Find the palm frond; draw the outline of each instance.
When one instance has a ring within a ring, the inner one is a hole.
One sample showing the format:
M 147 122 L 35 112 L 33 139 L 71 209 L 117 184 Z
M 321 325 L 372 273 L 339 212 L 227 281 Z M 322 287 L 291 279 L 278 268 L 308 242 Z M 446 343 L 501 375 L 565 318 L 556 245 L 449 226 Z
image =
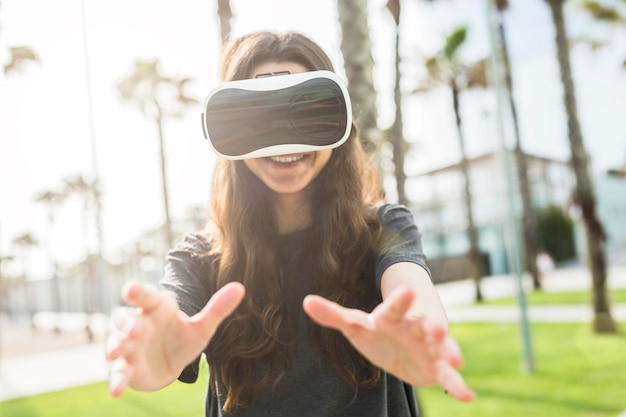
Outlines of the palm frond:
M 14 47 L 10 47 L 8 52 L 9 56 L 8 62 L 4 65 L 4 73 L 7 74 L 18 72 L 22 69 L 25 64 L 29 62 L 34 63 L 42 63 L 36 52 L 31 48 L 27 46 L 16 46 Z
M 116 88 L 122 99 L 139 108 L 143 113 L 152 117 L 159 117 L 164 115 L 176 117 L 181 115 L 185 107 L 196 104 L 200 102 L 186 92 L 186 86 L 193 80 L 189 78 L 177 78 L 166 76 L 161 73 L 159 60 L 155 58 L 146 60 L 136 60 L 130 73 L 116 83 Z
M 489 87 L 488 69 L 491 57 L 487 57 L 478 61 L 473 64 L 466 67 L 465 72 L 466 83 L 465 88 L 485 88 Z
M 178 94 L 177 100 L 184 106 L 189 105 L 194 105 L 199 103 L 199 100 L 194 97 L 192 97 L 186 93 L 186 86 L 193 81 L 191 78 L 184 78 L 179 80 L 177 84 Z
M 600 39 L 592 38 L 585 36 L 570 38 L 568 42 L 570 46 L 574 46 L 583 45 L 588 46 L 593 53 L 604 47 L 607 46 L 608 42 Z
M 626 23 L 626 19 L 621 15 L 617 9 L 609 6 L 607 6 L 602 3 L 595 0 L 583 0 L 578 4 L 585 10 L 593 17 L 598 20 L 613 23 Z
M 37 240 L 32 234 L 28 232 L 24 232 L 16 236 L 12 239 L 12 243 L 15 245 L 25 247 L 38 245 L 39 242 Z
M 461 26 L 453 30 L 451 34 L 447 36 L 443 50 L 444 55 L 448 60 L 453 61 L 460 46 L 465 42 L 467 34 L 467 26 Z

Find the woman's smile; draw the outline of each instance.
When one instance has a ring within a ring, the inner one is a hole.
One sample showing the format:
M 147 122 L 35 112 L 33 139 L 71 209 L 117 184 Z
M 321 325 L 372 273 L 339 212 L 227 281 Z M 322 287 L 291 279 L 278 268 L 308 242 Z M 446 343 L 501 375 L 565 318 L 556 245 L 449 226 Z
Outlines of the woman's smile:
M 270 161 L 276 164 L 277 166 L 288 167 L 292 166 L 310 156 L 306 154 L 292 154 L 290 155 L 284 155 L 267 157 Z
M 260 158 L 250 159 L 244 161 L 247 167 L 262 181 L 271 189 L 277 193 L 286 194 L 297 193 L 305 189 L 318 175 L 327 163 L 332 154 L 332 150 L 322 150 L 313 152 L 283 155 Z

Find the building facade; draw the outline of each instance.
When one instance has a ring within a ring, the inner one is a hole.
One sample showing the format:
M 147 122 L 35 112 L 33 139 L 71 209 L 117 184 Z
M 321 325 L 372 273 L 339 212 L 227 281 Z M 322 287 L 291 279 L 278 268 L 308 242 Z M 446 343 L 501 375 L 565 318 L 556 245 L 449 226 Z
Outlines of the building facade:
M 468 224 L 463 189 L 464 183 L 459 164 L 453 164 L 409 178 L 407 182 L 407 191 L 416 220 L 422 233 L 425 252 L 430 259 L 464 256 L 469 248 L 467 233 Z M 479 236 L 479 248 L 487 255 L 488 272 L 493 275 L 508 273 L 507 248 L 511 233 L 508 227 L 511 203 L 508 194 L 504 154 L 492 152 L 470 159 L 470 187 L 473 198 L 473 213 Z M 573 213 L 576 224 L 577 249 L 579 256 L 584 253 L 581 221 L 570 207 L 571 197 L 575 184 L 575 179 L 571 168 L 567 162 L 526 154 L 527 169 L 533 208 L 539 210 L 548 206 L 556 206 Z M 603 178 L 597 181 L 596 192 L 600 217 L 611 233 L 608 249 L 626 246 L 626 180 L 622 178 L 608 180 Z M 513 153 L 509 152 L 506 157 L 511 168 L 511 180 L 513 187 L 513 211 L 518 226 L 521 216 L 521 200 L 519 192 L 519 182 Z M 521 240 L 521 231 L 517 235 Z M 520 241 L 518 247 L 523 247 Z

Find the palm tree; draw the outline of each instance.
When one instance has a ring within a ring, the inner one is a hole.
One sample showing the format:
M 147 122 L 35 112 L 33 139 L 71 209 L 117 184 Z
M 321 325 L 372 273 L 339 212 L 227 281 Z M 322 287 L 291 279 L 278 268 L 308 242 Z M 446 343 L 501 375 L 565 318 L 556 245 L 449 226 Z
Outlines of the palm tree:
M 399 204 L 408 205 L 408 200 L 405 189 L 406 179 L 406 174 L 404 170 L 405 158 L 409 146 L 404 137 L 403 130 L 402 107 L 402 94 L 400 86 L 401 76 L 400 65 L 401 61 L 400 52 L 400 27 L 401 5 L 399 0 L 389 0 L 386 5 L 393 18 L 395 25 L 395 62 L 394 66 L 395 70 L 394 100 L 395 106 L 395 115 L 394 122 L 391 129 L 391 135 L 390 140 L 392 144 L 394 169 L 398 199 Z
M 483 88 L 487 87 L 486 68 L 486 58 L 471 65 L 464 64 L 458 60 L 459 49 L 465 42 L 467 29 L 464 25 L 453 30 L 447 37 L 443 48 L 433 56 L 428 58 L 425 63 L 429 78 L 414 91 L 414 93 L 425 92 L 442 85 L 449 87 L 451 92 L 458 136 L 459 147 L 461 155 L 460 168 L 464 184 L 463 189 L 468 226 L 467 231 L 469 246 L 468 256 L 472 266 L 472 276 L 476 289 L 475 300 L 481 302 L 483 298 L 480 283 L 483 271 L 478 242 L 478 234 L 474 219 L 473 207 L 469 169 L 469 164 L 466 152 L 465 140 L 463 132 L 459 97 L 462 90 L 474 88 Z
M 12 244 L 18 248 L 19 255 L 20 261 L 22 268 L 22 273 L 27 279 L 28 275 L 28 252 L 34 247 L 38 246 L 39 242 L 37 240 L 30 232 L 25 232 L 21 234 L 16 236 L 12 240 Z
M 219 21 L 220 29 L 221 40 L 223 45 L 227 43 L 230 37 L 231 29 L 231 23 L 233 16 L 231 7 L 230 0 L 217 0 L 217 12 Z
M 617 333 L 617 327 L 612 317 L 607 292 L 607 266 L 604 246 L 606 239 L 605 229 L 597 215 L 595 195 L 589 171 L 589 157 L 584 145 L 578 117 L 574 86 L 570 64 L 569 48 L 563 12 L 563 0 L 546 0 L 550 9 L 555 31 L 555 36 L 557 55 L 563 87 L 564 103 L 568 121 L 567 125 L 569 142 L 571 151 L 571 162 L 576 180 L 576 184 L 574 192 L 574 202 L 580 208 L 586 232 L 587 254 L 592 277 L 593 299 L 592 303 L 594 312 L 593 328 L 596 333 Z
M 133 71 L 127 76 L 117 83 L 117 89 L 123 100 L 138 107 L 144 115 L 153 121 L 156 125 L 159 143 L 162 190 L 165 219 L 164 229 L 166 247 L 171 247 L 174 241 L 171 222 L 168 187 L 167 182 L 167 168 L 164 144 L 164 138 L 163 125 L 166 118 L 180 118 L 187 108 L 198 103 L 198 100 L 186 94 L 186 85 L 192 81 L 188 78 L 174 78 L 162 75 L 160 71 L 158 58 L 151 60 L 135 60 Z
M 341 39 L 341 49 L 344 60 L 344 65 L 348 82 L 348 88 L 353 104 L 353 111 L 356 117 L 361 139 L 365 149 L 373 158 L 378 167 L 381 168 L 380 145 L 380 133 L 377 123 L 378 114 L 376 106 L 376 92 L 373 82 L 373 70 L 374 62 L 371 52 L 372 48 L 369 33 L 367 6 L 368 1 L 356 0 L 337 0 L 338 14 L 342 34 Z
M 53 290 L 52 294 L 53 308 L 56 313 L 60 313 L 61 309 L 61 296 L 58 269 L 58 265 L 52 250 L 52 230 L 56 217 L 56 213 L 59 206 L 66 197 L 64 193 L 51 190 L 47 190 L 39 193 L 35 198 L 35 202 L 45 205 L 48 211 L 48 227 L 47 240 L 46 244 L 49 260 L 52 266 L 52 272 Z M 55 326 L 55 332 L 59 333 L 58 322 Z
M 535 234 L 536 224 L 531 196 L 531 189 L 527 172 L 527 161 L 521 145 L 521 137 L 516 103 L 515 103 L 511 68 L 506 35 L 504 24 L 504 12 L 508 9 L 509 5 L 508 0 L 495 0 L 495 5 L 498 12 L 498 30 L 500 50 L 496 52 L 501 55 L 503 66 L 506 90 L 506 95 L 511 113 L 515 138 L 514 153 L 517 167 L 517 171 L 519 182 L 519 188 L 522 205 L 522 217 L 521 222 L 526 267 L 532 278 L 534 289 L 541 289 L 541 282 L 536 262 L 538 252 Z

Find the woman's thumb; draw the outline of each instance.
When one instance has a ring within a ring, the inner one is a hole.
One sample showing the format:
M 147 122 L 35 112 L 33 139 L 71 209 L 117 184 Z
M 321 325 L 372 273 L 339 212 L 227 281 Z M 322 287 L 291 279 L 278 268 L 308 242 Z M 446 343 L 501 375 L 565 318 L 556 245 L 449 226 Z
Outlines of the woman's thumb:
M 203 309 L 191 318 L 191 322 L 196 322 L 202 329 L 212 335 L 223 320 L 231 314 L 241 302 L 245 294 L 245 288 L 241 283 L 233 282 L 225 285 L 214 294 Z

